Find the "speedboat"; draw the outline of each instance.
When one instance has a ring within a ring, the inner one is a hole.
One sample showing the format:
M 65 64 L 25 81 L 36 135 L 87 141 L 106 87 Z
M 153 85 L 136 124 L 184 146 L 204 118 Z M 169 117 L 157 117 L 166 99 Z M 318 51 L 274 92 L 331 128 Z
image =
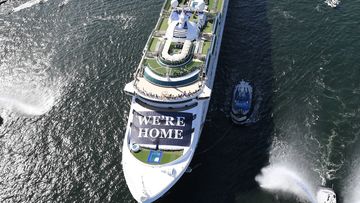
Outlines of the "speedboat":
M 245 82 L 243 79 L 239 84 L 235 86 L 232 99 L 231 113 L 231 117 L 234 123 L 239 124 L 244 124 L 249 117 L 251 113 L 253 93 L 253 90 L 249 82 Z
M 336 203 L 336 195 L 333 189 L 321 186 L 320 186 L 317 193 L 317 202 L 320 203 Z

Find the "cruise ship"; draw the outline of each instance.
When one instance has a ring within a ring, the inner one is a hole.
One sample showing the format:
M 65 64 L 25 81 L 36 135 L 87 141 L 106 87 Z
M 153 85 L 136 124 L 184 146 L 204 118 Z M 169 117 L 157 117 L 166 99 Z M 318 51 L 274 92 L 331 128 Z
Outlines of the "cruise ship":
M 124 176 L 129 189 L 135 200 L 139 202 L 153 202 L 165 194 L 179 179 L 187 171 L 200 138 L 201 132 L 204 125 L 214 82 L 228 5 L 228 0 L 166 0 L 163 5 L 159 19 L 148 39 L 143 52 L 143 56 L 134 74 L 134 80 L 125 85 L 124 91 L 131 96 L 131 104 L 126 131 L 123 142 L 122 157 L 122 163 Z

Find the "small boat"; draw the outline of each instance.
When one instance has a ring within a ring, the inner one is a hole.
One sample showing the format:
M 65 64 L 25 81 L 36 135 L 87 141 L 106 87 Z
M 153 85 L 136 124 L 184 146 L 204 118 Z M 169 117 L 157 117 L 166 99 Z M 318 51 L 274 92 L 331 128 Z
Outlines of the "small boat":
M 322 186 L 320 186 L 317 193 L 317 202 L 320 203 L 336 203 L 336 195 L 333 189 Z
M 324 2 L 329 6 L 333 8 L 335 8 L 339 5 L 340 1 L 338 0 L 328 0 Z
M 243 79 L 239 84 L 235 86 L 232 99 L 231 113 L 231 117 L 234 123 L 239 124 L 244 124 L 249 117 L 251 113 L 253 93 L 253 90 L 249 82 L 245 82 Z

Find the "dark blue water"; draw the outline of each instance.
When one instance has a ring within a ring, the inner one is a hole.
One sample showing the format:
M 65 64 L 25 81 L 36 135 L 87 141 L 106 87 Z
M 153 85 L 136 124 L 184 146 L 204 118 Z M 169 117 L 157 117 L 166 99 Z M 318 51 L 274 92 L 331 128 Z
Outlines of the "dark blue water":
M 360 9 L 358 1 L 343 1 L 337 9 L 330 8 L 322 1 L 239 1 L 231 0 L 225 28 L 213 94 L 206 122 L 200 142 L 191 165 L 193 172 L 185 175 L 159 202 L 239 202 L 243 203 L 300 202 L 299 197 L 291 195 L 291 189 L 281 193 L 262 190 L 255 178 L 266 166 L 284 166 L 304 179 L 307 188 L 322 184 L 333 187 L 339 196 L 339 202 L 354 203 L 359 202 L 360 163 L 359 138 L 360 70 L 358 66 L 360 46 L 358 31 Z M 129 107 L 129 99 L 124 93 L 123 89 L 126 83 L 131 81 L 147 39 L 157 20 L 163 1 L 70 0 L 60 9 L 61 0 L 51 0 L 8 15 L 11 9 L 26 2 L 21 0 L 12 0 L 0 6 L 0 112 L 5 122 L 0 128 L 0 202 L 134 202 L 124 180 L 121 163 L 121 149 Z M 255 111 L 251 118 L 252 124 L 246 127 L 236 126 L 231 123 L 229 116 L 230 99 L 233 86 L 242 79 L 251 81 L 255 90 Z M 279 180 L 292 181 L 283 177 L 275 177 Z

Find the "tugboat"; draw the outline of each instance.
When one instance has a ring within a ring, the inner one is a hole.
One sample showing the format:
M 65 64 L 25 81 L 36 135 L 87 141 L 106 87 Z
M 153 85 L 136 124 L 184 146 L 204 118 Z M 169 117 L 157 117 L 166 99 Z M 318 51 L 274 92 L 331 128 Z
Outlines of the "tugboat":
M 336 203 L 336 195 L 334 191 L 330 188 L 324 187 L 325 186 L 320 186 L 318 191 L 317 194 L 317 202 L 320 203 Z
M 235 86 L 232 99 L 231 114 L 232 121 L 237 124 L 245 124 L 251 113 L 252 105 L 253 93 L 253 89 L 249 83 L 242 80 L 239 84 Z

